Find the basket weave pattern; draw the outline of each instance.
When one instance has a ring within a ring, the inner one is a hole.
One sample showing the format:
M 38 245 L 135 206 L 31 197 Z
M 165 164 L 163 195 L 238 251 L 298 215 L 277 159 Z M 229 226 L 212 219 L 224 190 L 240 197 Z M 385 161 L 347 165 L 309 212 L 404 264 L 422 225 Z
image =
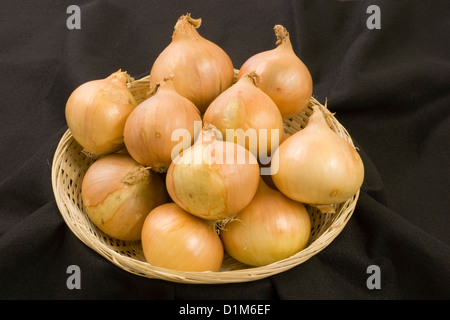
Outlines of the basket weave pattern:
M 184 283 L 225 283 L 253 281 L 286 271 L 306 261 L 329 245 L 342 230 L 352 215 L 359 196 L 359 190 L 353 197 L 342 203 L 335 206 L 335 213 L 323 213 L 314 207 L 306 206 L 311 218 L 311 236 L 307 247 L 289 258 L 261 267 L 249 267 L 235 260 L 226 254 L 220 272 L 184 272 L 160 268 L 149 265 L 145 260 L 140 241 L 128 242 L 115 239 L 105 234 L 92 223 L 84 211 L 81 196 L 81 187 L 84 174 L 94 160 L 85 154 L 80 146 L 73 138 L 68 129 L 61 139 L 55 152 L 52 167 L 52 184 L 57 205 L 66 223 L 73 233 L 84 243 L 115 265 L 131 273 L 145 277 Z M 297 115 L 284 121 L 284 129 L 286 134 L 291 135 L 305 127 L 309 117 L 312 113 L 312 106 L 317 105 L 324 113 L 332 130 L 353 145 L 352 139 L 346 130 L 328 110 L 314 98 L 311 98 L 307 109 Z M 149 84 L 149 76 L 132 81 L 128 85 L 138 104 L 148 98 Z

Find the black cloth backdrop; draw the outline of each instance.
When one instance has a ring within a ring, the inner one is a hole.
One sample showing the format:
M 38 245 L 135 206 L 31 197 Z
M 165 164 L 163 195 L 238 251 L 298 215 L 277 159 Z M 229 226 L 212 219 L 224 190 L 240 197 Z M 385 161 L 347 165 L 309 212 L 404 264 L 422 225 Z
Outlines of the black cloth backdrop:
M 212 1 L 113 1 L 41 1 L 2 1 L 0 13 L 1 140 L 0 149 L 0 299 L 173 299 L 180 300 L 233 299 L 314 300 L 321 299 L 450 299 L 449 200 L 450 82 L 449 1 L 376 0 L 370 1 L 267 1 L 220 0 Z M 238 69 L 250 55 L 275 47 L 274 24 L 283 24 L 290 32 L 294 50 L 308 67 L 314 80 L 314 96 L 323 103 L 327 100 L 329 108 L 347 129 L 358 147 L 366 168 L 365 179 L 355 212 L 342 233 L 324 250 L 299 266 L 277 275 L 253 282 L 218 285 L 200 285 L 180 284 L 135 276 L 115 266 L 78 240 L 65 224 L 55 203 L 51 182 L 51 164 L 57 144 L 67 128 L 64 115 L 65 103 L 70 93 L 83 82 L 104 77 L 121 68 L 136 78 L 147 76 L 155 58 L 170 42 L 174 24 L 179 16 L 188 12 L 203 19 L 200 34 L 223 47 Z M 66 10 L 73 3 L 81 8 L 81 29 L 69 30 L 65 24 L 70 15 Z M 66 284 L 69 265 L 78 265 L 81 271 L 81 289 L 69 290 Z M 366 284 L 370 264 L 380 266 L 381 288 L 370 290 Z M 370 4 L 380 8 L 381 29 L 369 29 L 366 23 L 371 14 L 366 11 Z

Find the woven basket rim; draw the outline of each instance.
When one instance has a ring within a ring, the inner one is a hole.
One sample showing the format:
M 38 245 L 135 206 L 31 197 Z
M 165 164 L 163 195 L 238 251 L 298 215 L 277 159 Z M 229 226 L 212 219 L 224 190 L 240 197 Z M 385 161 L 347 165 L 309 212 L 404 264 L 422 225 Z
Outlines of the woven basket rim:
M 70 144 L 75 142 L 68 128 L 58 143 L 52 162 L 52 186 L 57 206 L 66 224 L 79 240 L 115 265 L 133 274 L 144 277 L 165 280 L 173 282 L 203 284 L 212 284 L 245 282 L 257 280 L 281 273 L 303 263 L 327 247 L 341 232 L 353 214 L 360 194 L 360 189 L 349 199 L 340 205 L 339 211 L 335 213 L 333 222 L 324 232 L 304 249 L 290 257 L 261 267 L 251 267 L 235 270 L 197 272 L 179 271 L 152 266 L 146 262 L 121 253 L 100 241 L 92 241 L 87 237 L 92 235 L 92 226 L 81 225 L 73 220 L 70 211 L 74 205 L 62 189 L 60 181 L 61 177 L 61 167 L 65 151 Z M 309 105 L 318 105 L 331 121 L 330 126 L 350 143 L 354 147 L 353 141 L 347 131 L 338 121 L 330 111 L 312 96 Z M 141 79 L 135 80 L 137 85 L 148 80 L 148 76 Z M 75 207 L 76 214 L 86 215 L 82 209 Z

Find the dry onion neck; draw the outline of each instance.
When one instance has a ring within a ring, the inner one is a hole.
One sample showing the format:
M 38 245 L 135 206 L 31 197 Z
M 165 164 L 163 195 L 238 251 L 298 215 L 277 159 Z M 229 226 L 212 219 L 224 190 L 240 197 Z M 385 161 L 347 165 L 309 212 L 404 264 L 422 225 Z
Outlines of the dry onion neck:
M 308 123 L 317 123 L 319 122 L 326 123 L 325 115 L 316 104 L 311 108 L 313 109 L 313 113 L 310 117 L 308 121 Z M 328 123 L 327 124 L 328 126 Z
M 227 224 L 231 223 L 233 221 L 237 220 L 243 223 L 245 223 L 236 216 L 238 215 L 233 215 L 235 216 L 231 216 L 218 220 L 211 220 L 206 222 L 208 222 L 208 226 L 211 228 L 219 235 L 222 230 L 227 230 L 226 228 Z
M 126 71 L 121 71 L 121 69 L 119 69 L 119 70 L 112 74 L 110 77 L 112 81 L 122 82 L 128 84 L 126 83 L 130 83 L 135 80 L 134 79 L 134 78 L 129 75 Z
M 180 35 L 188 35 L 193 36 L 198 35 L 197 29 L 201 26 L 202 19 L 200 18 L 196 19 L 192 18 L 190 13 L 185 14 L 187 15 L 182 15 L 177 21 L 177 22 L 174 27 L 174 30 L 172 38 L 173 39 Z
M 138 166 L 135 170 L 128 172 L 125 176 L 122 181 L 126 184 L 130 185 L 134 185 L 139 183 L 143 183 L 148 184 L 151 182 L 151 174 L 148 167 Z
M 277 40 L 276 45 L 279 45 L 285 43 L 289 43 L 290 45 L 290 38 L 289 33 L 286 28 L 281 25 L 275 25 L 273 29 L 274 29 Z
M 223 141 L 223 137 L 222 133 L 217 127 L 210 123 L 206 122 L 204 122 L 202 129 L 202 133 L 198 136 L 202 138 L 201 142 L 204 143 L 211 143 L 215 141 Z
M 312 107 L 313 113 L 310 117 L 308 121 L 308 123 L 318 123 L 323 121 L 327 126 L 331 128 L 332 126 L 331 121 L 331 117 L 336 113 L 332 113 L 324 112 L 320 109 L 318 105 L 313 105 Z M 326 104 L 325 106 L 325 110 L 326 108 Z
M 165 86 L 166 86 L 166 84 L 170 83 L 170 85 L 171 89 L 176 90 L 174 86 L 173 82 L 175 75 L 172 73 L 166 77 L 164 77 L 163 81 L 157 83 L 153 86 L 152 87 L 150 83 L 150 89 L 147 93 L 148 98 L 149 97 L 153 96 L 157 93 L 158 93 L 161 88 Z
M 260 76 L 255 72 L 257 71 L 252 71 L 247 73 L 242 76 L 242 79 L 246 78 L 252 81 L 252 82 L 256 87 L 257 85 L 257 84 L 260 80 Z

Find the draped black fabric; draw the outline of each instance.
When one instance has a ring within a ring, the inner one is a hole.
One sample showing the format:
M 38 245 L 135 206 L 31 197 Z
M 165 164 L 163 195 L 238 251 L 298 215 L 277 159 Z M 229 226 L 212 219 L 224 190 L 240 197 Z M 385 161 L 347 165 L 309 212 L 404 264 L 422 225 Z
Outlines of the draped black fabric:
M 0 13 L 0 75 L 1 79 L 0 134 L 0 299 L 134 299 L 189 300 L 230 299 L 235 300 L 402 299 L 450 299 L 449 173 L 450 153 L 450 49 L 449 44 L 450 6 L 448 1 L 391 0 L 357 1 L 256 0 L 174 1 L 121 1 L 117 0 L 39 1 L 2 1 Z M 51 165 L 57 144 L 67 128 L 64 113 L 66 99 L 75 88 L 86 81 L 103 78 L 120 68 L 136 78 L 148 75 L 153 62 L 161 51 L 170 43 L 173 27 L 178 17 L 188 12 L 195 18 L 202 18 L 201 35 L 221 46 L 230 56 L 236 69 L 251 55 L 275 47 L 274 25 L 282 23 L 289 31 L 295 52 L 309 68 L 314 81 L 314 96 L 328 107 L 349 132 L 358 148 L 365 165 L 365 179 L 355 211 L 342 233 L 325 249 L 300 265 L 282 273 L 261 280 L 235 284 L 213 285 L 180 284 L 132 275 L 111 263 L 78 240 L 66 225 L 56 205 L 51 182 Z M 69 265 L 77 265 L 81 271 L 81 289 L 68 289 L 67 282 Z M 73 12 L 67 10 L 71 4 L 80 7 L 80 29 L 68 29 Z M 371 266 L 378 266 L 380 288 L 370 288 Z

